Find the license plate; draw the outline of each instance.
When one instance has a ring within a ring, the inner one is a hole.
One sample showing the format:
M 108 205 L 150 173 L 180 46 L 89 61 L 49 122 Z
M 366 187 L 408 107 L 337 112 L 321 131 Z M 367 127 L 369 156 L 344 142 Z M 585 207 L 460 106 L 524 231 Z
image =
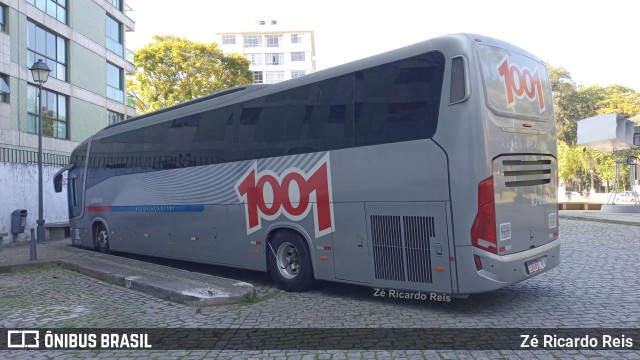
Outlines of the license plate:
M 530 274 L 543 270 L 545 266 L 545 264 L 542 260 L 542 258 L 538 258 L 540 259 L 535 259 L 527 262 L 525 263 L 527 267 L 528 273 L 529 274 Z

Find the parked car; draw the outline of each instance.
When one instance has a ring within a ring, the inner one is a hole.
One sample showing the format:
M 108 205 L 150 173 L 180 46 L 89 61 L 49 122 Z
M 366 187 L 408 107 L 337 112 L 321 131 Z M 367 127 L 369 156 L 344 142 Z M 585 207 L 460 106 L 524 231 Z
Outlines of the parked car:
M 567 191 L 566 190 L 565 195 L 570 202 L 573 198 L 575 200 L 576 198 L 581 196 L 579 192 L 573 191 Z
M 632 191 L 623 191 L 619 193 L 618 194 L 618 199 L 621 201 L 634 201 L 635 199 Z

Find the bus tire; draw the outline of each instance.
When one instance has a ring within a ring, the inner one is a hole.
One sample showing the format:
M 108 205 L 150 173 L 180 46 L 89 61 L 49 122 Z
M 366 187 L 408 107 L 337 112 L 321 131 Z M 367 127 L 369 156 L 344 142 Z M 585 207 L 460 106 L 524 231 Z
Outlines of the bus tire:
M 95 250 L 106 254 L 110 252 L 108 231 L 103 223 L 97 223 L 95 227 L 94 236 L 94 248 Z
M 314 278 L 312 262 L 308 247 L 305 241 L 298 233 L 291 231 L 281 230 L 274 235 L 268 245 L 268 265 L 271 275 L 278 287 L 286 291 L 293 292 L 303 291 L 307 289 L 312 285 Z

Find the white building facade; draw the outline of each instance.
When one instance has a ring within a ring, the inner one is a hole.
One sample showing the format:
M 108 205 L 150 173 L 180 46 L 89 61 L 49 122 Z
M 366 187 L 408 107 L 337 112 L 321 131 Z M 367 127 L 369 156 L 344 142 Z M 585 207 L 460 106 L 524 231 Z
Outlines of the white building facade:
M 276 21 L 258 21 L 256 26 L 250 29 L 237 32 L 225 32 L 216 34 L 216 41 L 225 54 L 236 53 L 244 56 L 251 62 L 250 69 L 254 74 L 254 83 L 265 83 L 270 84 L 306 75 L 316 71 L 315 58 L 314 33 L 310 30 L 280 30 Z

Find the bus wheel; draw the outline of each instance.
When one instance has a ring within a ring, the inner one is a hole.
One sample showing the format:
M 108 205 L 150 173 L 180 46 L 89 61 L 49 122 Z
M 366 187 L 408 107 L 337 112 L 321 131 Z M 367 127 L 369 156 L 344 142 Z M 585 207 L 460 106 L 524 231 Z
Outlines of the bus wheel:
M 306 243 L 299 234 L 289 231 L 278 231 L 273 237 L 268 246 L 268 264 L 271 275 L 278 286 L 282 289 L 288 291 L 302 291 L 308 289 L 311 285 L 314 279 L 311 258 Z
M 109 239 L 108 232 L 103 223 L 97 224 L 95 232 L 94 245 L 94 249 L 102 253 L 109 253 L 110 249 L 109 248 Z

